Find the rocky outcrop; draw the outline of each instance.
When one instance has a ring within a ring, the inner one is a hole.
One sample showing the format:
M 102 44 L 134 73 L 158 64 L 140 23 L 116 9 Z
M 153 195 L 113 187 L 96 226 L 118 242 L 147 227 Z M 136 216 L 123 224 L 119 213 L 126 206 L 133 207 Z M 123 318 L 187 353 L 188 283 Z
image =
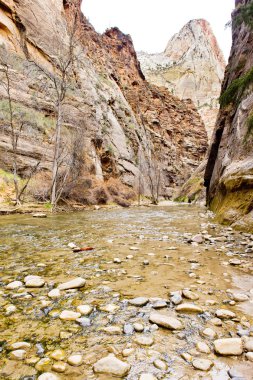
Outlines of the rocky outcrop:
M 253 32 L 250 26 L 246 24 L 240 19 L 241 7 L 252 3 L 248 0 L 236 1 L 236 8 L 233 13 L 232 18 L 232 32 L 233 42 L 231 52 L 222 87 L 221 102 L 221 107 L 211 144 L 205 176 L 205 183 L 207 187 L 208 202 L 212 210 L 216 212 L 220 221 L 234 224 L 232 225 L 252 231 L 253 225 L 253 152 L 252 147 L 253 137 L 252 133 L 253 119 L 252 113 L 253 105 L 253 55 L 252 51 L 253 37 Z
M 130 36 L 125 35 L 116 28 L 109 30 L 103 35 L 98 34 L 80 12 L 77 22 L 79 38 L 76 61 L 71 85 L 66 98 L 63 111 L 64 126 L 63 135 L 64 145 L 71 153 L 71 160 L 78 156 L 78 175 L 83 177 L 88 173 L 105 182 L 111 177 L 118 178 L 127 186 L 136 187 L 141 178 L 143 194 L 150 194 L 150 176 L 159 176 L 161 195 L 170 196 L 172 188 L 181 184 L 198 165 L 207 150 L 207 138 L 204 126 L 191 100 L 182 101 L 172 95 L 164 88 L 159 88 L 146 82 L 139 65 Z M 0 43 L 4 43 L 11 60 L 10 78 L 12 87 L 11 94 L 17 112 L 22 113 L 25 121 L 18 147 L 18 160 L 19 174 L 23 175 L 40 159 L 40 171 L 51 172 L 53 153 L 52 137 L 54 132 L 55 114 L 55 107 L 43 83 L 43 74 L 33 71 L 28 61 L 28 57 L 52 72 L 57 72 L 53 59 L 68 40 L 68 27 L 72 15 L 67 0 L 44 0 L 24 1 L 0 0 Z M 5 170 L 10 170 L 13 156 L 8 125 L 8 113 L 6 106 L 6 91 L 0 86 L 1 115 L 0 120 L 0 165 Z M 75 0 L 80 8 L 81 0 Z
M 218 99 L 224 74 L 225 66 L 224 58 L 216 39 L 208 22 L 202 19 L 197 20 L 192 20 L 183 27 L 179 33 L 174 35 L 169 42 L 164 52 L 159 54 L 149 54 L 142 52 L 138 54 L 142 69 L 148 81 L 159 86 L 164 86 L 181 99 L 191 98 L 202 117 L 210 139 L 214 127 L 219 108 Z

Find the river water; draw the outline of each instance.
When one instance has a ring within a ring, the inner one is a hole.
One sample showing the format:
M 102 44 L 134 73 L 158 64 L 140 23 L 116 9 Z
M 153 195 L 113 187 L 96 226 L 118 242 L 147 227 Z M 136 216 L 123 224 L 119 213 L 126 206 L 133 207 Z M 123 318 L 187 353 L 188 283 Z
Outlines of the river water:
M 219 356 L 214 353 L 213 344 L 214 339 L 236 337 L 240 335 L 253 336 L 253 292 L 252 269 L 253 265 L 251 249 L 252 237 L 215 224 L 203 208 L 190 205 L 172 205 L 161 207 L 145 207 L 126 209 L 105 209 L 75 213 L 51 215 L 44 219 L 34 218 L 30 215 L 1 216 L 0 223 L 0 379 L 37 379 L 40 374 L 46 372 L 54 373 L 59 379 L 114 379 L 112 375 L 96 374 L 93 370 L 94 363 L 111 353 L 121 360 L 130 364 L 131 368 L 125 379 L 138 380 L 143 373 L 150 373 L 158 379 L 206 379 L 220 380 L 229 379 L 228 370 L 237 371 L 241 377 L 247 380 L 253 379 L 253 363 L 246 359 L 245 353 L 238 356 Z M 199 296 L 195 301 L 183 298 L 182 302 L 193 303 L 204 309 L 200 313 L 176 312 L 176 306 L 170 301 L 171 293 L 188 288 Z M 173 331 L 152 325 L 149 321 L 150 313 L 157 307 L 156 312 L 176 317 L 185 325 L 182 331 Z M 58 299 L 49 298 L 48 293 L 59 284 L 77 277 L 86 278 L 86 287 L 79 289 L 63 291 Z M 59 319 L 62 310 L 76 311 L 78 305 L 91 305 L 93 311 L 80 322 Z M 220 327 L 212 323 L 217 309 L 227 309 L 236 313 L 233 318 L 222 320 Z M 24 285 L 24 278 L 28 275 L 38 275 L 45 280 L 45 285 L 39 288 L 29 288 Z M 16 342 L 26 342 L 30 344 L 22 358 L 13 358 L 11 344 Z M 209 371 L 200 371 L 192 366 L 192 359 L 209 359 L 213 363 Z M 79 367 L 67 364 L 67 358 L 73 354 L 82 354 L 82 363 Z M 128 301 L 136 297 L 146 297 L 150 300 L 145 306 L 133 306 Z M 80 247 L 93 247 L 92 251 L 73 252 L 68 243 L 74 243 Z M 196 348 L 197 342 L 204 342 L 210 347 L 210 353 L 199 352 Z M 244 302 L 234 301 L 230 292 L 236 292 L 247 296 Z M 21 281 L 23 285 L 15 289 L 5 288 L 11 281 Z M 151 345 L 144 345 L 137 341 L 140 336 L 152 338 Z M 137 322 L 143 324 L 144 332 L 135 332 L 132 325 Z M 65 371 L 58 374 L 53 364 L 60 361 Z M 203 243 L 192 242 L 192 236 L 202 233 Z M 164 368 L 158 368 L 153 364 L 158 358 L 164 362 Z M 211 328 L 216 336 L 207 336 L 202 332 L 207 328 Z M 60 360 L 55 360 L 54 350 L 61 350 Z M 105 311 L 104 307 L 113 304 L 116 310 Z M 127 348 L 131 349 L 128 356 L 123 356 L 122 351 Z M 181 356 L 187 352 L 191 358 L 187 361 Z

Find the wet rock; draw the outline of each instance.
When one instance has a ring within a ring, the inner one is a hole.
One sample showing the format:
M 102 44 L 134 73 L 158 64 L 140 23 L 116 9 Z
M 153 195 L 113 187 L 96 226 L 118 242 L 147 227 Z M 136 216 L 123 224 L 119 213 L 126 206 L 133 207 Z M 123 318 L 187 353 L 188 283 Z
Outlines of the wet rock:
M 23 286 L 23 283 L 20 281 L 14 281 L 10 283 L 6 286 L 6 289 L 11 290 L 17 289 Z
M 75 320 L 81 317 L 81 314 L 73 311 L 65 310 L 63 311 L 62 311 L 59 317 L 59 318 L 63 320 L 67 320 L 70 321 Z
M 65 359 L 66 354 L 65 353 L 62 349 L 56 349 L 58 350 L 54 350 L 50 355 L 51 358 L 57 361 L 61 361 Z
M 210 370 L 213 365 L 213 362 L 211 360 L 207 359 L 194 359 L 192 363 L 192 364 L 194 368 L 199 370 L 206 371 Z
M 39 288 L 44 286 L 45 282 L 46 281 L 39 276 L 31 275 L 27 276 L 26 276 L 24 280 L 25 280 L 25 285 L 26 287 L 30 287 Z
M 208 345 L 204 342 L 197 342 L 196 347 L 199 352 L 208 354 L 210 353 L 210 349 Z
M 217 334 L 216 333 L 213 329 L 209 328 L 206 328 L 206 329 L 202 331 L 202 334 L 207 337 L 213 339 L 215 338 Z
M 84 287 L 86 283 L 86 280 L 80 277 L 79 277 L 77 278 L 76 278 L 67 282 L 63 283 L 59 285 L 58 284 L 58 289 L 61 290 L 76 289 Z
M 176 311 L 178 312 L 195 313 L 203 313 L 203 309 L 199 306 L 194 304 L 188 303 L 184 303 L 182 304 L 181 304 L 176 307 Z
M 49 372 L 46 372 L 42 374 L 38 377 L 38 380 L 60 380 L 58 376 L 54 374 Z
M 172 295 L 171 300 L 171 302 L 175 305 L 180 305 L 178 304 L 182 303 L 183 300 L 181 294 L 182 293 L 176 292 Z
M 229 310 L 225 309 L 220 309 L 218 310 L 217 310 L 215 314 L 218 318 L 223 319 L 231 319 L 236 317 L 236 314 L 233 312 Z
M 9 345 L 11 346 L 7 347 L 11 350 L 27 349 L 31 348 L 31 344 L 27 342 L 16 342 Z
M 136 343 L 142 346 L 150 346 L 154 344 L 154 340 L 153 337 L 149 336 L 141 335 L 143 336 L 137 336 L 134 340 Z
M 93 309 L 90 305 L 79 305 L 77 308 L 77 312 L 81 313 L 83 315 L 87 315 L 92 314 L 90 313 L 94 310 Z
M 47 358 L 43 358 L 36 363 L 35 367 L 38 371 L 42 372 L 44 371 L 48 371 L 51 367 L 52 362 L 51 359 L 46 357 Z
M 67 365 L 66 367 L 66 363 L 59 361 L 60 362 L 55 362 L 52 367 L 52 370 L 58 373 L 61 373 L 65 372 Z
M 143 373 L 139 378 L 139 380 L 157 380 L 157 376 L 156 378 L 153 374 L 149 373 Z
M 153 364 L 154 364 L 154 366 L 158 369 L 163 370 L 161 371 L 166 371 L 168 367 L 167 363 L 165 361 L 158 359 L 156 359 Z
M 60 298 L 61 294 L 60 290 L 58 289 L 53 289 L 48 293 L 48 297 L 52 299 L 55 299 Z
M 110 335 L 121 335 L 122 333 L 122 329 L 120 327 L 116 326 L 108 326 L 110 327 L 106 327 L 102 330 L 105 332 Z
M 76 355 L 72 355 L 67 359 L 67 363 L 72 366 L 78 367 L 78 366 L 82 365 L 83 361 L 83 359 L 82 355 L 78 354 L 74 354 Z
M 10 356 L 10 359 L 17 360 L 24 360 L 27 354 L 25 350 L 21 349 L 17 349 L 19 350 L 15 350 L 11 352 L 9 356 Z
M 232 355 L 240 355 L 243 353 L 243 349 L 242 340 L 239 338 L 227 338 L 225 339 L 219 339 L 214 341 L 214 346 L 215 352 L 221 355 L 227 356 Z
M 125 357 L 127 357 L 133 354 L 135 350 L 133 349 L 135 348 L 127 348 L 122 351 L 122 355 Z
M 133 305 L 134 306 L 141 307 L 146 305 L 149 301 L 149 299 L 145 297 L 139 297 L 132 299 L 128 300 L 129 304 Z
M 85 317 L 80 317 L 82 318 L 77 318 L 76 321 L 78 323 L 83 327 L 87 327 L 91 325 L 91 321 L 90 319 Z
M 133 326 L 135 331 L 138 332 L 142 332 L 144 330 L 144 326 L 140 323 L 134 323 Z
M 119 308 L 120 307 L 114 304 L 108 304 L 104 306 L 100 306 L 100 310 L 106 312 L 112 313 L 116 312 Z
M 95 364 L 93 368 L 94 372 L 97 373 L 112 375 L 121 377 L 125 377 L 128 373 L 130 369 L 130 365 L 129 364 L 122 361 L 117 358 L 112 354 L 110 354 L 106 357 L 101 359 L 97 362 Z
M 195 293 L 190 290 L 186 289 L 185 288 L 182 292 L 183 296 L 188 299 L 191 300 L 198 300 L 199 298 L 199 296 Z
M 175 318 L 171 317 L 170 316 L 158 313 L 151 313 L 151 314 L 149 318 L 150 322 L 154 323 L 159 326 L 170 329 L 171 330 L 179 330 L 183 329 L 183 325 L 182 325 L 181 321 Z

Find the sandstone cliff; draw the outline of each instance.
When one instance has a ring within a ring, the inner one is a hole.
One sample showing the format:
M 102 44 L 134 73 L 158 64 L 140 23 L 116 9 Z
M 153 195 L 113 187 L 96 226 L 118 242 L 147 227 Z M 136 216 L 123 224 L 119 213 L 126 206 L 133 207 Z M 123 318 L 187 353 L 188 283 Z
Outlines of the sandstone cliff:
M 253 32 L 250 26 L 240 20 L 241 7 L 253 3 L 249 0 L 236 0 L 236 8 L 232 16 L 232 32 L 233 42 L 231 52 L 222 87 L 221 106 L 210 149 L 207 166 L 205 174 L 205 182 L 207 187 L 208 201 L 212 210 L 218 213 L 220 221 L 232 223 L 237 227 L 253 230 L 253 152 L 252 148 L 253 138 L 252 132 L 253 120 L 252 112 L 253 108 L 253 54 L 252 50 L 253 42 Z
M 68 92 L 64 107 L 63 117 L 64 121 L 63 143 L 69 146 L 73 160 L 79 155 L 78 175 L 85 177 L 88 173 L 102 181 L 106 181 L 112 177 L 133 188 L 137 186 L 141 177 L 144 194 L 150 194 L 149 174 L 155 175 L 159 171 L 161 186 L 161 195 L 170 197 L 172 188 L 183 183 L 204 156 L 208 144 L 204 126 L 192 102 L 188 100 L 181 101 L 166 90 L 149 84 L 142 74 L 130 36 L 123 35 L 116 27 L 102 35 L 97 34 L 81 12 L 77 19 L 79 32 L 78 58 L 74 71 L 73 85 Z M 55 114 L 54 106 L 43 85 L 43 75 L 37 72 L 33 73 L 27 61 L 28 56 L 50 71 L 57 71 L 52 59 L 68 38 L 67 26 L 71 16 L 67 0 L 42 0 L 26 1 L 0 0 L 0 43 L 5 45 L 12 59 L 10 74 L 12 88 L 11 93 L 17 112 L 22 113 L 25 123 L 18 147 L 18 155 L 19 175 L 24 175 L 35 162 L 40 159 L 40 172 L 50 173 L 53 153 L 52 138 L 54 132 Z M 11 170 L 13 154 L 8 127 L 8 115 L 6 111 L 6 93 L 0 85 L 1 116 L 0 121 L 0 167 L 6 170 Z M 77 0 L 79 8 L 82 1 Z
M 202 117 L 205 124 L 209 139 L 210 139 L 215 123 L 219 107 L 218 101 L 225 68 L 225 62 L 223 56 L 216 39 L 209 24 L 206 20 L 199 19 L 197 20 L 192 20 L 183 27 L 178 34 L 174 35 L 169 42 L 164 52 L 159 54 L 148 54 L 142 52 L 138 54 L 142 69 L 148 81 L 159 86 L 164 86 L 181 99 L 191 98 Z

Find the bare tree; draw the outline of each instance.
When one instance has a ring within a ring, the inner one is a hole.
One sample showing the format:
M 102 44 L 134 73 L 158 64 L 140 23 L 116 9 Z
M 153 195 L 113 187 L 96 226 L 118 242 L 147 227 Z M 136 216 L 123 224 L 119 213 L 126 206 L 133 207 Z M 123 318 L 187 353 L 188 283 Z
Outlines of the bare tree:
M 23 131 L 25 125 L 25 121 L 22 117 L 22 113 L 15 112 L 14 102 L 12 96 L 11 71 L 11 58 L 6 49 L 5 46 L 0 46 L 0 66 L 1 80 L 0 84 L 4 89 L 6 93 L 7 100 L 8 106 L 8 126 L 10 130 L 11 144 L 12 147 L 13 161 L 12 165 L 13 169 L 13 179 L 15 191 L 15 205 L 20 205 L 22 197 L 26 190 L 32 177 L 38 169 L 40 164 L 40 160 L 31 168 L 29 173 L 22 185 L 21 186 L 18 174 L 19 170 L 18 165 L 18 146 L 20 137 Z

